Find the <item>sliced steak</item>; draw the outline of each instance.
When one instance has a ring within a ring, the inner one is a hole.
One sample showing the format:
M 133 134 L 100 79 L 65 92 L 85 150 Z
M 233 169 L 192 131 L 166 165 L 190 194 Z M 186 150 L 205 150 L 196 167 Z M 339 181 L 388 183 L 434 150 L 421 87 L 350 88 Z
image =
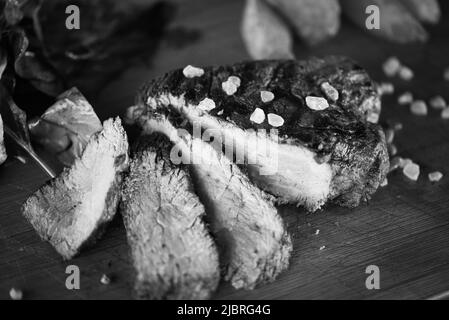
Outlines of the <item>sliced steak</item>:
M 225 147 L 233 156 L 234 162 L 246 164 L 251 180 L 264 190 L 276 196 L 279 203 L 292 203 L 304 206 L 311 211 L 315 211 L 331 200 L 343 206 L 356 207 L 363 200 L 368 200 L 377 189 L 388 171 L 388 155 L 384 135 L 381 127 L 369 121 L 377 122 L 380 111 L 380 101 L 375 86 L 364 70 L 346 58 L 330 57 L 325 59 L 312 59 L 308 61 L 260 61 L 237 64 L 230 66 L 205 68 L 203 76 L 187 77 L 179 69 L 149 83 L 141 91 L 135 107 L 129 108 L 127 116 L 129 121 L 145 128 L 149 119 L 159 119 L 165 117 L 180 117 L 203 130 L 212 130 L 221 134 Z M 329 108 L 320 111 L 310 108 L 306 101 L 309 96 L 324 97 L 326 92 L 322 88 L 326 82 L 338 91 L 338 101 L 328 100 Z M 229 76 L 234 76 L 233 82 L 240 82 L 235 95 L 229 88 Z M 262 91 L 272 92 L 274 99 L 263 102 L 261 96 Z M 257 107 L 263 111 L 261 121 L 251 121 Z
M 4 138 L 3 123 L 1 115 L 0 116 L 0 164 L 1 164 L 5 161 L 7 157 L 6 150 L 4 144 Z
M 33 226 L 43 240 L 49 241 L 63 258 L 70 259 L 76 255 L 84 245 L 95 239 L 106 223 L 112 220 L 116 212 L 120 196 L 120 187 L 122 180 L 122 174 L 128 167 L 128 144 L 127 137 L 119 118 L 115 120 L 109 120 L 104 123 L 103 130 L 92 138 L 87 145 L 81 157 L 75 161 L 71 167 L 64 170 L 61 175 L 51 181 L 36 192 L 24 203 L 22 210 L 24 215 Z
M 194 192 L 192 183 L 185 166 L 173 164 L 170 159 L 171 142 L 162 135 L 155 134 L 150 137 L 142 137 L 131 162 L 129 175 L 124 184 L 122 211 L 133 261 L 136 272 L 135 288 L 139 298 L 150 299 L 207 299 L 215 290 L 219 282 L 220 276 L 217 250 L 204 222 L 205 209 Z
M 147 132 L 159 132 L 164 134 L 174 142 L 175 146 L 171 153 L 174 162 L 190 164 L 192 175 L 199 196 L 206 208 L 207 216 L 219 247 L 221 262 L 225 269 L 224 274 L 225 280 L 230 281 L 235 288 L 253 289 L 256 285 L 272 281 L 284 270 L 288 267 L 292 244 L 281 218 L 269 197 L 251 183 L 238 167 L 222 154 L 220 145 L 218 151 L 207 143 L 199 139 L 195 139 L 188 134 L 179 136 L 176 129 L 168 119 L 150 119 L 148 123 Z

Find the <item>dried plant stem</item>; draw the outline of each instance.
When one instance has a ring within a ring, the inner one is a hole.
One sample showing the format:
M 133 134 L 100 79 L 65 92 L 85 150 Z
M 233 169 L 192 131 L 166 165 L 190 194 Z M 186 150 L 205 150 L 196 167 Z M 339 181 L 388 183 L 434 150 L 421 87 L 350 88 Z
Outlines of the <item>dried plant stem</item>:
M 31 148 L 24 143 L 7 125 L 4 125 L 4 131 L 6 135 L 10 138 L 26 152 L 38 165 L 51 179 L 55 178 L 56 176 L 55 172 L 47 165 L 45 163 Z

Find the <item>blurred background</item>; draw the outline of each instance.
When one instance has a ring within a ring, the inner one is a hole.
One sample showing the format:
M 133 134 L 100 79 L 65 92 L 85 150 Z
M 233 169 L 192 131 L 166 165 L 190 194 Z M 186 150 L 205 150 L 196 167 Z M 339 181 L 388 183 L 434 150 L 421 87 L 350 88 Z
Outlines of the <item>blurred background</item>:
M 416 74 L 413 84 L 418 95 L 432 95 L 445 89 L 441 74 L 448 66 L 449 42 L 449 5 L 447 1 L 427 0 L 366 1 L 348 0 L 230 0 L 225 2 L 216 0 L 134 0 L 123 3 L 111 0 L 78 1 L 24 0 L 18 2 L 3 0 L 0 3 L 20 3 L 20 14 L 10 8 L 6 21 L 16 29 L 25 30 L 30 47 L 22 47 L 23 55 L 12 49 L 20 59 L 15 98 L 33 116 L 39 115 L 53 102 L 47 95 L 54 96 L 73 86 L 77 86 L 93 105 L 102 119 L 120 113 L 132 103 L 136 90 L 145 82 L 166 72 L 189 64 L 202 66 L 232 63 L 253 58 L 292 58 L 303 59 L 310 56 L 345 55 L 355 59 L 378 81 L 383 80 L 382 65 L 389 56 L 396 56 Z M 80 7 L 81 30 L 68 30 L 64 26 L 67 15 L 65 11 L 68 4 L 76 4 Z M 364 25 L 369 16 L 365 11 L 367 4 L 378 4 L 380 16 L 380 30 L 368 31 Z M 2 47 L 20 47 L 20 37 L 15 30 L 14 37 L 3 36 Z M 38 64 L 27 57 L 26 52 L 31 52 L 45 62 Z M 33 96 L 33 107 L 26 107 L 29 95 Z M 52 82 L 43 73 L 42 69 L 53 74 Z M 399 90 L 411 83 L 397 83 Z
M 169 70 L 183 67 L 189 64 L 203 66 L 233 63 L 251 58 L 247 50 L 241 34 L 241 27 L 245 1 L 237 0 L 220 1 L 216 0 L 181 0 L 173 2 L 177 11 L 170 27 L 197 31 L 197 36 L 180 45 L 171 39 L 162 40 L 161 47 L 149 62 L 127 67 L 125 72 L 106 87 L 95 100 L 101 115 L 105 117 L 121 112 L 125 106 L 132 104 L 134 92 L 143 82 L 161 75 Z M 354 59 L 367 69 L 374 80 L 381 81 L 386 78 L 382 70 L 382 65 L 389 56 L 396 56 L 406 65 L 411 67 L 416 75 L 412 85 L 416 95 L 425 98 L 447 91 L 447 84 L 443 80 L 443 70 L 449 66 L 449 17 L 449 2 L 441 1 L 443 15 L 439 24 L 425 26 L 430 36 L 426 42 L 399 44 L 370 34 L 342 15 L 342 25 L 336 36 L 315 45 L 310 45 L 294 34 L 293 53 L 297 59 L 304 59 L 310 56 L 345 55 Z M 411 84 L 403 81 L 395 81 L 397 91 L 408 89 Z

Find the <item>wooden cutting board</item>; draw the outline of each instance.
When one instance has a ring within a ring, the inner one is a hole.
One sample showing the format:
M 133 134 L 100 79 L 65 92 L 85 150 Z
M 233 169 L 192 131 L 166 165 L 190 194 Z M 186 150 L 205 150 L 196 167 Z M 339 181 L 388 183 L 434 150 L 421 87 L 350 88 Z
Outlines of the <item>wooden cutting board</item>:
M 353 210 L 329 206 L 321 212 L 309 215 L 300 209 L 288 207 L 280 208 L 294 240 L 294 251 L 290 268 L 273 283 L 250 292 L 233 290 L 228 284 L 222 284 L 214 298 L 221 299 L 414 299 L 428 298 L 449 291 L 449 120 L 443 121 L 434 109 L 427 117 L 417 117 L 410 114 L 408 108 L 396 105 L 396 96 L 384 98 L 382 119 L 403 123 L 404 129 L 397 134 L 396 143 L 401 156 L 411 158 L 421 165 L 422 174 L 418 182 L 407 181 L 399 171 L 389 176 L 389 185 L 379 190 L 370 203 Z M 84 251 L 79 257 L 69 262 L 64 262 L 49 245 L 41 241 L 20 213 L 20 206 L 28 196 L 47 180 L 44 174 L 32 163 L 23 164 L 11 158 L 0 170 L 0 299 L 7 299 L 10 287 L 22 288 L 26 299 L 127 299 L 132 297 L 132 268 L 122 222 L 117 218 L 97 245 Z M 92 102 L 102 118 L 120 114 L 132 103 L 134 94 L 141 83 L 162 74 L 166 71 L 189 64 L 202 65 L 230 63 L 248 59 L 239 34 L 242 1 L 197 0 L 179 1 L 180 8 L 174 26 L 201 29 L 202 35 L 200 40 L 179 50 L 166 42 L 150 65 L 131 66 Z M 388 56 L 395 55 L 415 71 L 416 77 L 411 83 L 393 79 L 398 94 L 409 89 L 418 98 L 427 99 L 439 93 L 449 100 L 449 82 L 444 82 L 442 76 L 443 69 L 449 66 L 449 12 L 446 5 L 446 21 L 438 27 L 431 28 L 432 40 L 424 45 L 397 46 L 372 38 L 346 23 L 338 37 L 318 47 L 308 48 L 298 44 L 296 51 L 299 59 L 314 55 L 343 54 L 354 58 L 370 72 L 375 80 L 385 81 L 380 65 Z M 70 291 L 65 288 L 66 268 L 70 264 L 77 265 L 81 271 L 81 290 Z M 380 290 L 368 290 L 365 285 L 366 269 L 370 264 L 380 267 Z M 437 169 L 446 175 L 442 182 L 433 184 L 428 181 L 427 174 Z M 112 283 L 107 286 L 100 284 L 102 274 L 111 275 Z

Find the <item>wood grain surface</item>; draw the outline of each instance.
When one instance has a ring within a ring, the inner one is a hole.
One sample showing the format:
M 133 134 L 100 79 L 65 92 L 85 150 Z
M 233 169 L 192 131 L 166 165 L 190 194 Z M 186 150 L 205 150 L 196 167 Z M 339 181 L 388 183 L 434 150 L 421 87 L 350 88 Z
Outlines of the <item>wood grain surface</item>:
M 397 106 L 396 95 L 384 99 L 382 121 L 395 121 L 403 123 L 404 129 L 398 133 L 396 140 L 400 155 L 411 158 L 421 165 L 422 173 L 418 182 L 408 181 L 399 171 L 389 176 L 389 185 L 379 190 L 370 203 L 353 210 L 330 206 L 315 214 L 307 214 L 301 209 L 286 207 L 279 208 L 294 239 L 294 249 L 290 269 L 281 275 L 277 281 L 253 291 L 236 291 L 224 282 L 215 295 L 215 299 L 421 299 L 443 294 L 449 290 L 449 123 L 441 119 L 438 112 L 432 109 L 427 117 L 412 116 L 407 107 Z M 0 169 L 0 299 L 8 299 L 10 287 L 22 288 L 25 299 L 132 299 L 133 272 L 122 222 L 118 216 L 101 240 L 72 261 L 64 263 L 49 244 L 41 241 L 20 213 L 20 207 L 26 198 L 47 180 L 44 174 L 30 162 L 23 164 L 15 159 L 10 159 Z M 239 32 L 241 13 L 243 2 L 238 0 L 178 0 L 179 11 L 173 25 L 198 29 L 203 33 L 200 40 L 182 48 L 177 48 L 167 42 L 163 44 L 152 63 L 132 66 L 91 101 L 102 119 L 119 114 L 132 104 L 135 92 L 143 82 L 186 64 L 203 65 L 231 63 L 248 59 Z M 375 80 L 384 81 L 380 65 L 388 56 L 395 55 L 415 71 L 416 77 L 411 83 L 393 79 L 398 94 L 409 89 L 417 98 L 428 99 L 439 93 L 449 100 L 449 82 L 443 82 L 443 69 L 449 66 L 449 12 L 446 0 L 445 5 L 446 22 L 430 29 L 432 36 L 430 42 L 423 45 L 398 46 L 368 36 L 346 22 L 336 39 L 313 48 L 307 48 L 299 43 L 295 49 L 299 59 L 314 55 L 343 54 L 354 58 L 370 72 Z M 81 273 L 81 290 L 70 291 L 65 288 L 65 267 L 71 264 L 79 266 Z M 380 290 L 367 290 L 365 286 L 365 268 L 371 264 L 380 267 Z M 428 181 L 427 173 L 438 169 L 446 175 L 442 182 L 433 184 Z M 107 286 L 101 284 L 100 279 L 103 273 L 112 276 L 112 283 Z

